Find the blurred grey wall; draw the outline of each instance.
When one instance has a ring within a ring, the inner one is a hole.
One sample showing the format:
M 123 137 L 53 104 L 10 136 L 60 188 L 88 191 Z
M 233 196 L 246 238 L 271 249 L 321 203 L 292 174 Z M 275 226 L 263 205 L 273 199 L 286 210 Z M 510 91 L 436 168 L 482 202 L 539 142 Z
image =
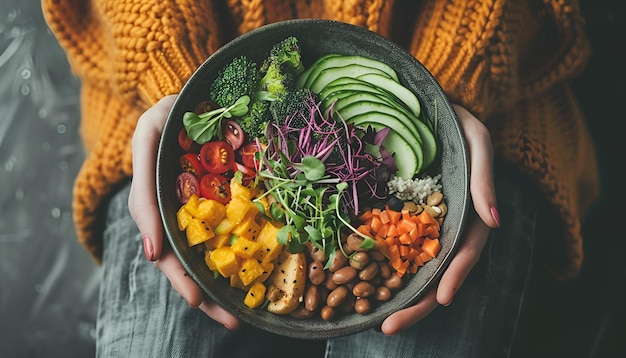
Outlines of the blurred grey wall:
M 79 115 L 79 82 L 73 77 L 63 51 L 47 28 L 41 13 L 40 0 L 1 0 L 0 5 L 0 357 L 88 357 L 94 355 L 95 317 L 99 280 L 98 269 L 82 248 L 77 243 L 72 222 L 71 193 L 74 178 L 84 157 L 78 134 Z

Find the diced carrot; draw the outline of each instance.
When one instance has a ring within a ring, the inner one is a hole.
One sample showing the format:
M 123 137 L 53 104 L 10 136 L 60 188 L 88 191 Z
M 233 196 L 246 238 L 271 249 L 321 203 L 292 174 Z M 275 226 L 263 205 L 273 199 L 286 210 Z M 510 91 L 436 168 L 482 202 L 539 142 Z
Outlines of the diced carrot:
M 411 216 L 412 217 L 409 211 L 403 209 L 401 212 L 401 219 L 404 220 L 404 219 L 411 220 Z
M 357 231 L 365 235 L 370 235 L 370 227 L 364 224 L 357 226 Z
M 419 266 L 424 266 L 424 261 L 422 259 L 421 254 L 419 254 L 414 258 L 414 262 Z
M 388 224 L 390 222 L 390 218 L 389 218 L 387 210 L 382 210 L 379 216 L 382 223 L 384 224 Z
M 405 256 L 405 259 L 413 261 L 421 252 L 421 250 L 411 247 L 409 247 L 409 251 L 408 252 Z
M 381 212 L 381 209 L 377 208 L 373 208 L 371 211 L 373 216 L 377 216 L 376 217 L 380 216 Z
M 387 236 L 384 240 L 386 245 L 389 247 L 395 246 L 397 243 L 396 237 Z
M 399 247 L 399 251 L 400 257 L 405 258 L 408 256 L 411 249 L 409 246 L 405 245 L 400 245 Z
M 396 224 L 400 221 L 402 215 L 401 212 L 400 212 L 393 210 L 387 209 L 386 211 L 391 223 Z
M 403 218 L 397 225 L 398 233 L 401 235 L 405 233 L 409 233 L 416 225 L 413 221 L 406 219 Z
M 410 262 L 409 268 L 408 270 L 411 274 L 415 274 L 418 270 L 419 269 L 419 265 L 418 265 L 414 262 Z
M 392 223 L 390 223 L 388 227 L 388 229 L 387 233 L 383 236 L 394 237 L 399 236 L 398 230 L 396 225 Z
M 408 245 L 412 244 L 413 240 L 408 233 L 404 233 L 399 236 L 399 240 L 401 244 Z
M 418 219 L 421 223 L 428 224 L 437 225 L 438 227 L 438 222 L 429 214 L 424 210 L 419 214 L 417 215 L 416 219 Z
M 373 232 L 378 232 L 381 226 L 382 226 L 382 222 L 381 222 L 379 217 L 378 216 L 374 216 L 371 220 L 370 227 Z
M 369 210 L 367 210 L 363 212 L 358 218 L 361 222 L 365 222 L 373 217 L 373 215 L 371 211 Z
M 426 253 L 432 258 L 436 257 L 439 252 L 441 248 L 441 247 L 440 243 L 438 239 L 434 239 L 426 238 L 423 243 L 422 246 L 422 250 Z
M 431 260 L 432 258 L 429 254 L 425 252 L 421 252 L 418 256 L 419 256 L 421 260 L 425 263 Z
M 379 236 L 384 236 L 387 234 L 388 230 L 390 224 L 388 223 L 383 223 L 380 227 L 375 233 Z M 382 220 L 381 221 L 382 223 Z
M 393 245 L 389 247 L 389 251 L 390 257 L 392 261 L 398 259 L 400 259 L 399 249 L 397 245 Z

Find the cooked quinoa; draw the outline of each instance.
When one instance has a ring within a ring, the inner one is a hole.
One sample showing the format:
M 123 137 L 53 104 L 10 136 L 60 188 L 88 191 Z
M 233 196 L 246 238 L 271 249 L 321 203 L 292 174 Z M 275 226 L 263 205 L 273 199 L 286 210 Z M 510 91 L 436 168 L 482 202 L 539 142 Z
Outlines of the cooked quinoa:
M 418 178 L 405 180 L 395 176 L 387 183 L 389 191 L 389 194 L 392 194 L 404 201 L 412 201 L 418 204 L 423 204 L 426 198 L 431 194 L 435 192 L 441 192 L 442 186 L 439 182 L 442 174 L 439 174 L 433 177 L 427 175 L 423 178 Z

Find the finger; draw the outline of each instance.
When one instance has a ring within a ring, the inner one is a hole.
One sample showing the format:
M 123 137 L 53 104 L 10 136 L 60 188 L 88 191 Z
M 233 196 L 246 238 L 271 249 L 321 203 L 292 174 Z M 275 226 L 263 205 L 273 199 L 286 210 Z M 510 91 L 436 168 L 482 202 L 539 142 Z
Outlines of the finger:
M 214 320 L 224 325 L 224 327 L 230 330 L 235 330 L 239 328 L 239 320 L 234 316 L 220 306 L 213 302 L 209 300 L 204 300 L 199 307 L 201 311 Z
M 490 229 L 479 217 L 475 216 L 470 221 L 468 227 L 465 231 L 463 243 L 460 247 L 444 273 L 437 288 L 437 300 L 441 305 L 448 306 L 452 301 L 454 296 L 465 280 L 467 276 L 479 259 L 488 237 Z
M 162 229 L 156 196 L 156 179 L 155 168 L 157 148 L 166 119 L 175 98 L 175 95 L 165 97 L 147 111 L 139 118 L 132 142 L 132 148 L 133 176 L 128 204 L 130 213 L 136 223 L 144 241 L 144 250 L 147 258 L 153 261 L 160 257 L 162 249 Z
M 382 332 L 387 335 L 393 335 L 413 325 L 423 319 L 435 309 L 438 305 L 436 298 L 436 289 L 431 289 L 427 294 L 414 305 L 405 309 L 395 312 L 385 319 L 381 327 Z
M 470 193 L 474 204 L 474 208 L 480 217 L 489 227 L 496 228 L 500 226 L 500 218 L 497 209 L 497 204 L 493 174 L 493 151 L 490 134 L 485 125 L 463 107 L 454 104 L 454 108 L 464 131 L 470 158 Z

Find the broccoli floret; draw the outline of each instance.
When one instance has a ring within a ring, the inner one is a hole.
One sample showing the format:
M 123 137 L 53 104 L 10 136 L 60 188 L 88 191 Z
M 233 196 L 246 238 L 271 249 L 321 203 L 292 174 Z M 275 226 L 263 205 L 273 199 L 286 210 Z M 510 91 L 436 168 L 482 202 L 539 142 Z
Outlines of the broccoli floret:
M 291 90 L 280 100 L 275 101 L 270 103 L 270 110 L 272 118 L 277 125 L 284 125 L 288 117 L 289 119 L 289 127 L 294 128 L 303 128 L 307 126 L 310 119 L 310 113 L 313 107 L 316 106 L 319 96 L 307 89 L 299 88 L 295 88 Z
M 282 70 L 290 73 L 293 75 L 297 75 L 304 71 L 304 67 L 301 58 L 301 50 L 297 38 L 292 35 L 273 46 L 267 59 L 263 63 L 261 67 L 261 71 L 265 72 L 271 64 L 277 65 Z
M 269 110 L 270 102 L 257 100 L 251 104 L 248 112 L 244 115 L 236 119 L 242 130 L 249 138 L 260 138 L 262 142 L 265 135 L 265 128 L 270 119 L 270 112 Z
M 220 106 L 225 107 L 233 105 L 237 99 L 246 95 L 250 96 L 253 101 L 256 97 L 255 94 L 258 89 L 258 84 L 261 77 L 261 73 L 258 68 L 256 63 L 250 60 L 245 56 L 241 56 L 234 59 L 219 71 L 217 76 L 211 85 L 209 94 L 212 100 Z
M 259 83 L 259 88 L 256 94 L 256 98 L 263 101 L 274 101 L 281 100 L 289 91 L 293 86 L 293 78 L 290 74 L 280 70 L 280 67 L 272 64 L 267 69 Z

